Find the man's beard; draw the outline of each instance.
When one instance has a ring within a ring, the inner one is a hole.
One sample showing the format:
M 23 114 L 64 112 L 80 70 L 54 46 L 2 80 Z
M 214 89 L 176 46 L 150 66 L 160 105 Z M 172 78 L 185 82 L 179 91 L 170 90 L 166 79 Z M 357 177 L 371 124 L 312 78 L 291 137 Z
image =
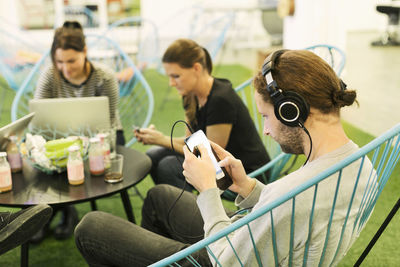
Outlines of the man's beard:
M 301 133 L 302 129 L 298 127 L 290 127 L 282 124 L 279 128 L 279 135 L 276 140 L 279 143 L 281 148 L 283 152 L 293 154 L 302 154 L 304 153 L 303 142 Z

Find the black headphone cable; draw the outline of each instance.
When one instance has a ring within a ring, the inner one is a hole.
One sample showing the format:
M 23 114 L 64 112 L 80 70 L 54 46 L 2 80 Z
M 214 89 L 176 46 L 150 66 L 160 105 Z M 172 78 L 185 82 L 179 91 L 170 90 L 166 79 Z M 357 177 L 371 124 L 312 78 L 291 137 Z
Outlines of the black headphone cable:
M 187 183 L 186 179 L 185 178 L 184 183 L 182 190 L 176 199 L 172 204 L 169 209 L 167 215 L 167 222 L 171 230 L 182 237 L 191 238 L 195 239 L 196 238 L 201 238 L 205 235 L 203 234 L 196 236 L 191 236 L 183 234 L 174 229 L 171 223 L 170 222 L 170 217 L 172 209 L 174 208 L 176 204 L 183 194 L 185 190 Z M 193 130 L 189 124 L 186 121 L 182 120 L 177 120 L 173 125 L 171 129 L 170 139 L 172 152 L 173 151 L 175 154 L 176 158 L 181 165 L 183 164 L 179 158 L 176 151 L 175 151 L 173 143 L 173 132 L 176 125 L 176 124 L 180 122 L 185 124 L 191 133 L 193 134 Z
M 311 136 L 309 132 L 306 128 L 302 122 L 299 122 L 299 127 L 301 127 L 308 136 L 310 141 L 310 148 L 309 153 L 305 162 L 303 165 L 304 166 L 305 166 L 309 159 L 312 152 L 312 140 Z

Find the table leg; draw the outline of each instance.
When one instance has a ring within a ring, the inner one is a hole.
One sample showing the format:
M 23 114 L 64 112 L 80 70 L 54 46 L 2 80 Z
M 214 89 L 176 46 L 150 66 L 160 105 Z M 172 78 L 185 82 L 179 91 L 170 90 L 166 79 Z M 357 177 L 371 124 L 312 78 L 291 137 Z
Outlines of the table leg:
M 29 241 L 28 241 L 21 245 L 21 259 L 20 266 L 23 267 L 27 267 L 28 265 L 29 248 Z
M 135 223 L 135 220 L 133 212 L 132 207 L 130 200 L 129 195 L 126 189 L 120 192 L 121 197 L 124 207 L 127 217 L 130 222 Z
M 91 200 L 90 202 L 92 211 L 96 211 L 97 209 L 97 205 L 95 201 L 96 200 Z

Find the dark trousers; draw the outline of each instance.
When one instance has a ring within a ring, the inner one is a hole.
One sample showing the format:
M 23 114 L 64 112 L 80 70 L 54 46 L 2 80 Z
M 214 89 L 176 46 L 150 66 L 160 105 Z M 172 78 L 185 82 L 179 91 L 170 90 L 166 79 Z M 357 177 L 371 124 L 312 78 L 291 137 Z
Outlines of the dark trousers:
M 196 196 L 186 191 L 175 204 L 181 190 L 168 185 L 158 185 L 149 190 L 142 209 L 142 227 L 116 216 L 98 211 L 91 212 L 85 215 L 75 230 L 75 240 L 78 248 L 87 262 L 91 266 L 146 266 L 175 253 L 202 239 L 204 234 L 202 217 L 196 203 Z M 211 266 L 206 250 L 203 249 L 191 255 L 203 266 Z M 191 266 L 185 259 L 179 263 L 183 266 Z M 170 208 L 175 202 L 174 206 L 170 211 Z
M 183 171 L 182 164 L 184 160 L 183 155 L 166 148 L 158 146 L 152 146 L 146 153 L 152 161 L 152 167 L 150 173 L 153 180 L 155 184 L 167 184 L 172 185 L 179 188 L 183 188 L 185 182 L 185 178 L 182 173 Z M 184 189 L 191 192 L 194 188 L 189 184 L 187 182 Z

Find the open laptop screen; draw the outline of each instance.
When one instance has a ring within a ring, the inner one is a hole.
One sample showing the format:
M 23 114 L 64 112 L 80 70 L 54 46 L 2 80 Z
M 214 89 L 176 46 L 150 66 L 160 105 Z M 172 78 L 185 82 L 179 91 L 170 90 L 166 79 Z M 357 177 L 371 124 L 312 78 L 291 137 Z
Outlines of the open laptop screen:
M 71 135 L 78 135 L 93 136 L 99 128 L 100 129 L 106 130 L 110 128 L 110 123 L 109 102 L 108 97 L 102 96 L 97 97 L 62 98 L 35 99 L 29 100 L 29 106 L 30 112 L 35 112 L 35 115 L 29 126 L 30 133 L 43 135 L 47 139 L 54 139 Z
M 22 134 L 27 127 L 29 123 L 32 119 L 34 117 L 34 113 L 29 113 L 31 114 L 26 115 L 15 121 L 11 123 L 0 128 L 0 151 L 1 151 L 5 150 L 5 146 L 7 142 L 9 136 L 13 135 L 17 135 L 18 136 Z

